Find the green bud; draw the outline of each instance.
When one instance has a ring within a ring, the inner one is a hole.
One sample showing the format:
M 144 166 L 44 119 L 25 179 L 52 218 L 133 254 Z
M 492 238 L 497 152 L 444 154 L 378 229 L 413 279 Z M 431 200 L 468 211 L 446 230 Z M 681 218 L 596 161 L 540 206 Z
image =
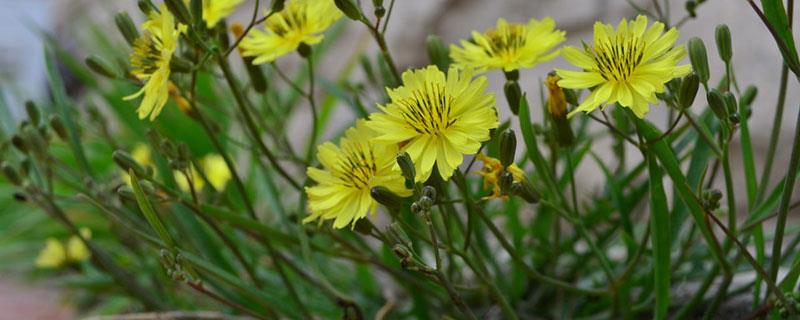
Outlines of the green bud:
M 507 129 L 501 133 L 500 138 L 500 160 L 504 167 L 507 167 L 514 162 L 517 142 L 515 134 L 513 130 Z
M 170 61 L 170 69 L 175 72 L 183 73 L 187 73 L 193 70 L 193 66 L 192 62 L 187 59 L 178 56 L 174 56 Z
M 118 78 L 119 74 L 111 64 L 98 56 L 94 55 L 91 55 L 85 59 L 85 63 L 90 69 L 96 73 L 109 78 L 114 79 Z
M 359 7 L 351 0 L 334 0 L 336 7 L 340 10 L 349 18 L 356 21 L 360 21 L 362 19 L 363 15 Z
M 729 117 L 729 121 L 734 124 L 736 124 L 740 123 L 741 119 L 741 117 L 738 112 L 733 112 L 735 113 L 731 113 Z
M 164 3 L 169 11 L 174 15 L 177 21 L 183 24 L 187 25 L 191 25 L 191 16 L 189 11 L 182 0 L 164 0 Z
M 426 39 L 426 48 L 429 59 L 430 62 L 438 67 L 440 71 L 447 72 L 451 61 L 449 54 L 449 50 L 444 44 L 442 40 L 439 36 L 431 34 Z
M 383 6 L 383 2 L 385 1 L 381 0 L 372 0 L 373 6 L 376 7 L 381 7 Z
M 48 144 L 45 138 L 37 128 L 32 126 L 25 126 L 22 132 L 31 150 L 35 152 L 36 155 L 42 155 L 46 152 L 48 148 Z
M 311 56 L 312 50 L 311 46 L 305 43 L 300 43 L 300 44 L 297 49 L 298 54 L 302 57 L 302 58 L 307 59 Z
M 519 79 L 519 71 L 517 70 L 512 70 L 510 71 L 504 71 L 504 76 L 505 76 L 507 81 L 518 81 Z
M 695 18 L 696 16 L 696 8 L 697 4 L 696 2 L 692 0 L 688 0 L 685 4 L 685 8 L 690 17 Z
M 414 164 L 410 156 L 407 152 L 403 152 L 398 154 L 396 158 L 397 163 L 401 170 L 402 175 L 406 180 L 406 187 L 409 188 L 413 187 L 414 182 L 416 173 Z M 411 182 L 412 186 L 408 186 L 409 181 Z
M 27 177 L 32 171 L 33 167 L 33 163 L 30 157 L 25 157 L 27 158 L 23 159 L 21 163 L 20 162 L 19 172 L 23 177 Z
M 203 16 L 203 6 L 202 2 L 205 0 L 191 0 L 190 3 L 190 7 L 191 15 L 194 20 L 193 23 L 196 25 L 201 26 L 205 24 L 202 18 Z
M 129 170 L 133 170 L 137 177 L 145 177 L 146 173 L 145 169 L 138 163 L 126 152 L 122 150 L 117 150 L 112 153 L 112 159 L 123 171 L 128 172 Z
M 552 122 L 554 125 L 556 139 L 559 145 L 563 147 L 567 147 L 573 145 L 575 138 L 574 134 L 570 125 L 570 120 L 565 117 L 552 117 Z
M 718 119 L 723 120 L 728 118 L 727 110 L 726 110 L 724 101 L 722 95 L 715 89 L 713 89 L 707 93 L 707 101 L 710 107 L 715 114 Z
M 432 186 L 424 186 L 422 190 L 422 195 L 423 197 L 427 197 L 435 201 L 437 194 L 437 193 L 436 189 Z
M 271 6 L 271 11 L 274 12 L 278 12 L 282 11 L 285 6 L 285 4 L 286 0 L 273 0 Z
M 522 181 L 524 182 L 514 183 L 511 187 L 510 193 L 521 198 L 529 203 L 537 203 L 540 199 L 540 195 L 530 183 L 526 181 Z
M 115 23 L 118 29 L 123 36 L 126 41 L 129 45 L 133 46 L 135 42 L 139 37 L 138 31 L 135 25 L 130 17 L 127 12 L 120 12 L 115 15 Z
M 381 18 L 386 14 L 386 10 L 384 7 L 380 6 L 374 8 L 374 14 L 377 18 Z
M 758 93 L 758 89 L 754 86 L 753 87 L 752 85 L 747 87 L 741 96 L 740 102 L 742 106 L 749 106 L 752 104 Z
M 499 186 L 502 193 L 503 194 L 508 194 L 514 182 L 513 180 L 513 176 L 511 173 L 506 171 L 501 174 L 499 178 Z
M 22 184 L 22 180 L 18 173 L 17 172 L 12 166 L 5 162 L 1 162 L 3 163 L 0 163 L 0 169 L 7 180 L 11 183 L 16 186 L 21 186 Z
M 14 134 L 11 139 L 12 145 L 19 151 L 24 154 L 27 154 L 29 150 L 28 143 L 20 136 L 16 134 Z
M 429 197 L 425 196 L 422 196 L 416 203 L 420 208 L 421 210 L 425 211 L 429 211 L 433 205 L 434 203 L 433 199 Z
M 708 64 L 706 48 L 702 40 L 696 37 L 694 37 L 689 40 L 688 44 L 688 48 L 691 64 L 694 70 L 697 74 L 701 83 L 707 84 L 710 76 Z
M 38 125 L 40 122 L 41 116 L 40 118 L 40 113 L 37 107 L 33 101 L 26 101 L 25 104 L 26 113 L 27 113 L 29 119 L 33 124 Z
M 718 51 L 720 57 L 724 62 L 729 63 L 732 57 L 731 38 L 730 30 L 727 25 L 721 24 L 716 27 L 715 39 Z
M 412 245 L 412 243 L 409 237 L 402 228 L 397 222 L 393 222 L 388 226 L 386 227 L 384 231 L 387 235 L 391 243 L 408 247 Z
M 514 115 L 517 115 L 519 111 L 520 101 L 522 94 L 520 86 L 516 80 L 507 80 L 504 86 L 504 92 L 510 109 Z
M 250 58 L 245 58 L 246 69 L 251 81 L 251 85 L 255 91 L 261 93 L 265 93 L 268 87 L 268 83 L 264 75 L 263 70 L 260 65 L 255 65 L 250 62 L 254 59 Z
M 693 103 L 695 99 L 697 92 L 699 88 L 699 77 L 694 73 L 692 73 L 683 78 L 679 91 L 678 100 L 678 104 L 680 108 L 689 108 Z
M 359 219 L 355 222 L 354 229 L 355 231 L 363 235 L 369 235 L 372 233 L 373 227 L 372 223 L 370 223 L 368 219 Z
M 576 90 L 568 89 L 564 89 L 562 88 L 563 91 L 565 96 L 565 100 L 571 105 L 575 106 L 579 105 L 578 97 L 576 92 L 574 91 Z
M 722 94 L 723 101 L 727 111 L 730 114 L 737 112 L 737 104 L 736 99 L 733 93 L 729 92 L 726 92 Z
M 370 189 L 370 195 L 374 200 L 390 209 L 391 210 L 396 211 L 400 209 L 402 205 L 402 198 L 392 192 L 388 188 L 381 186 L 377 186 Z
M 155 7 L 150 0 L 138 0 L 137 5 L 142 13 L 145 15 L 149 15 L 155 8 Z

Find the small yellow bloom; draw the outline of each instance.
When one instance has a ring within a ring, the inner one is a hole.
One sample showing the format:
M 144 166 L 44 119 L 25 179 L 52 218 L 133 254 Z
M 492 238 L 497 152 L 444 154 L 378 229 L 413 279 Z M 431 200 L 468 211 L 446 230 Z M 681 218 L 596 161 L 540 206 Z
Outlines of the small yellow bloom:
M 220 191 L 224 190 L 228 183 L 232 177 L 232 175 L 223 157 L 217 154 L 209 154 L 201 160 L 203 171 L 207 177 L 210 183 L 215 189 Z
M 48 238 L 44 247 L 39 254 L 35 262 L 35 267 L 46 269 L 60 268 L 70 263 L 77 263 L 91 258 L 91 253 L 81 239 L 76 236 L 73 236 L 68 239 L 66 246 L 55 238 Z M 91 238 L 91 231 L 86 228 L 81 228 L 80 232 L 83 238 Z
M 531 19 L 527 24 L 509 23 L 504 19 L 499 19 L 496 26 L 482 34 L 473 30 L 471 39 L 461 41 L 461 47 L 454 45 L 450 46 L 451 56 L 455 65 L 461 68 L 474 68 L 480 71 L 486 71 L 492 69 L 501 69 L 505 71 L 511 71 L 523 68 L 530 68 L 539 63 L 550 60 L 558 55 L 558 51 L 553 49 L 559 44 L 565 40 L 565 32 L 555 29 L 555 21 L 548 17 L 541 20 Z
M 202 0 L 202 17 L 209 29 L 213 28 L 219 21 L 230 15 L 243 0 Z M 184 3 L 189 3 L 191 0 L 185 0 Z
M 134 50 L 129 57 L 132 68 L 131 74 L 144 82 L 144 86 L 134 94 L 124 97 L 124 100 L 131 100 L 144 95 L 137 111 L 140 120 L 149 116 L 151 121 L 157 117 L 167 102 L 169 95 L 168 91 L 170 72 L 170 64 L 173 54 L 177 48 L 179 34 L 187 27 L 176 23 L 173 15 L 167 9 L 163 3 L 160 8 L 160 13 L 155 11 L 151 12 L 149 19 L 142 24 L 143 34 L 135 41 Z
M 283 10 L 272 15 L 265 23 L 264 31 L 256 30 L 251 30 L 246 38 L 242 40 L 239 46 L 242 50 L 242 55 L 246 57 L 255 57 L 252 64 L 258 64 L 271 62 L 284 55 L 296 50 L 301 43 L 309 45 L 317 44 L 324 38 L 322 34 L 329 26 L 343 16 L 342 12 L 336 8 L 333 0 L 288 0 Z
M 569 46 L 562 49 L 562 53 L 565 59 L 584 71 L 555 70 L 562 79 L 558 83 L 562 88 L 595 88 L 578 107 L 569 113 L 569 118 L 578 112 L 591 112 L 599 106 L 617 103 L 632 110 L 640 119 L 649 111 L 649 104 L 657 102 L 656 93 L 664 92 L 664 84 L 674 78 L 686 75 L 691 71 L 691 65 L 677 65 L 687 55 L 683 46 L 673 47 L 679 35 L 678 29 L 673 28 L 664 33 L 664 23 L 656 22 L 648 28 L 646 17 L 641 15 L 631 22 L 623 19 L 615 31 L 611 25 L 596 22 L 594 26 L 594 46 L 581 49 Z
M 317 156 L 323 167 L 322 169 L 311 167 L 307 169 L 308 176 L 318 184 L 305 189 L 308 196 L 311 214 L 302 221 L 306 223 L 317 220 L 333 220 L 333 228 L 343 228 L 349 224 L 354 226 L 356 221 L 377 210 L 379 204 L 370 196 L 371 188 L 378 186 L 382 186 L 402 197 L 411 195 L 411 190 L 405 189 L 405 181 L 394 159 L 398 151 L 396 145 L 379 145 L 372 142 L 375 133 L 365 125 L 365 121 L 359 120 L 354 127 L 347 130 L 344 137 L 340 139 L 339 146 L 326 142 L 318 146 Z
M 483 75 L 474 79 L 470 70 L 459 71 L 452 66 L 446 75 L 434 66 L 429 66 L 425 68 L 407 71 L 402 74 L 403 86 L 393 89 L 387 89 L 391 102 L 384 106 L 378 106 L 382 113 L 373 113 L 367 125 L 377 133 L 374 140 L 379 143 L 396 145 L 408 153 L 415 165 L 417 181 L 425 181 L 429 178 L 435 162 L 442 178 L 447 181 L 463 160 L 463 154 L 475 154 L 479 149 L 482 142 L 490 139 L 489 130 L 498 127 L 498 118 L 494 95 L 486 92 L 487 80 Z
M 475 172 L 483 177 L 483 188 L 485 189 L 492 188 L 492 193 L 488 196 L 483 197 L 484 200 L 496 198 L 500 198 L 507 200 L 508 196 L 503 196 L 499 184 L 500 176 L 503 172 L 503 166 L 500 160 L 485 155 L 481 153 L 476 156 L 479 161 L 483 162 L 483 167 L 481 171 Z M 524 171 L 515 164 L 511 164 L 508 168 L 508 172 L 512 174 L 513 178 L 513 182 L 522 182 L 526 180 Z
M 190 174 L 192 175 L 191 180 L 191 185 L 189 179 L 183 171 L 176 170 L 172 172 L 176 183 L 180 190 L 184 192 L 190 192 L 192 184 L 196 192 L 203 189 L 205 185 L 203 178 L 193 165 L 190 165 Z

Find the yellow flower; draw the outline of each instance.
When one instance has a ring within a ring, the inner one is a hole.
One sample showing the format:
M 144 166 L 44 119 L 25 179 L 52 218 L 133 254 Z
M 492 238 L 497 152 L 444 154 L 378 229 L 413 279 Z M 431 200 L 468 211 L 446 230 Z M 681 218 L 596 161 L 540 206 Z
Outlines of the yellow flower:
M 502 69 L 507 72 L 523 68 L 530 68 L 539 63 L 550 60 L 558 55 L 558 51 L 552 49 L 565 40 L 565 32 L 555 29 L 555 21 L 548 17 L 541 20 L 531 19 L 527 24 L 509 23 L 504 19 L 499 19 L 496 26 L 482 34 L 473 30 L 471 39 L 461 41 L 461 47 L 454 45 L 450 46 L 451 56 L 455 65 L 462 68 L 475 68 L 481 71 L 493 69 Z
M 320 42 L 324 37 L 321 33 L 325 31 L 329 26 L 342 17 L 342 12 L 338 10 L 332 0 L 289 0 L 282 11 L 276 13 L 269 17 L 265 23 L 264 31 L 256 30 L 251 30 L 246 38 L 242 40 L 239 46 L 242 50 L 242 55 L 246 57 L 255 57 L 252 64 L 259 64 L 274 61 L 279 57 L 296 50 L 301 43 L 312 45 Z
M 629 23 L 624 18 L 619 24 L 616 31 L 610 26 L 597 21 L 594 26 L 594 42 L 592 47 L 586 46 L 583 50 L 569 46 L 562 49 L 562 53 L 565 59 L 584 71 L 555 70 L 562 79 L 558 83 L 562 88 L 595 88 L 578 107 L 569 113 L 569 118 L 578 112 L 590 112 L 599 106 L 617 103 L 632 110 L 641 119 L 649 110 L 649 104 L 657 102 L 656 93 L 664 92 L 664 84 L 673 78 L 682 76 L 691 72 L 691 65 L 676 65 L 687 54 L 682 46 L 672 47 L 680 34 L 675 27 L 664 33 L 664 23 L 656 22 L 647 29 L 647 18 L 641 15 Z
M 174 16 L 167 10 L 166 6 L 162 4 L 159 12 L 153 11 L 147 21 L 142 24 L 143 33 L 135 42 L 134 47 L 129 59 L 132 67 L 131 73 L 140 80 L 144 82 L 144 86 L 134 94 L 124 97 L 124 100 L 131 100 L 144 95 L 137 111 L 140 120 L 149 116 L 151 121 L 157 117 L 167 102 L 169 95 L 168 91 L 170 72 L 170 63 L 173 54 L 176 49 L 179 35 L 187 27 L 175 23 Z
M 190 185 L 194 186 L 195 192 L 203 189 L 205 185 L 203 178 L 193 165 L 190 165 L 190 174 L 192 175 L 191 179 L 191 185 L 189 180 L 185 173 L 183 171 L 175 170 L 173 171 L 173 175 L 176 183 L 180 190 L 184 192 L 190 192 L 191 190 Z
M 342 228 L 350 224 L 354 226 L 356 221 L 370 213 L 374 214 L 379 204 L 371 197 L 370 192 L 373 187 L 382 186 L 402 197 L 411 195 L 411 190 L 405 189 L 405 181 L 394 159 L 398 151 L 396 145 L 379 145 L 372 142 L 375 133 L 365 125 L 365 121 L 359 120 L 354 127 L 347 130 L 344 137 L 340 139 L 339 146 L 326 142 L 318 146 L 317 156 L 323 167 L 322 169 L 311 167 L 307 169 L 308 176 L 315 181 L 316 185 L 305 189 L 308 196 L 311 214 L 302 221 L 306 223 L 317 220 L 334 220 L 333 228 Z
M 223 157 L 217 154 L 209 154 L 201 160 L 203 171 L 206 175 L 210 183 L 215 189 L 220 191 L 224 190 L 227 184 L 232 177 L 232 175 Z
M 213 28 L 218 22 L 232 13 L 243 0 L 202 0 L 202 17 L 209 29 Z M 185 0 L 184 3 L 189 3 L 191 0 Z
M 80 262 L 91 258 L 91 252 L 85 245 L 81 239 L 76 236 L 73 236 L 68 239 L 66 246 L 54 238 L 48 238 L 44 247 L 39 254 L 35 262 L 35 266 L 39 268 L 60 268 L 67 264 Z M 86 228 L 81 228 L 80 233 L 85 238 L 91 238 L 91 231 Z
M 483 162 L 483 166 L 482 170 L 476 173 L 483 177 L 483 188 L 485 189 L 492 188 L 492 193 L 488 196 L 483 197 L 484 200 L 496 198 L 500 198 L 507 200 L 508 196 L 503 196 L 499 184 L 500 176 L 503 172 L 503 166 L 500 160 L 482 154 L 478 154 L 476 159 Z M 511 164 L 508 168 L 508 172 L 512 174 L 513 178 L 513 182 L 522 182 L 526 180 L 524 171 L 515 164 Z
M 446 75 L 433 65 L 422 69 L 410 70 L 403 73 L 402 78 L 404 85 L 395 89 L 387 89 L 391 102 L 378 108 L 384 112 L 372 114 L 367 125 L 378 133 L 374 138 L 375 142 L 397 145 L 409 154 L 415 165 L 417 182 L 428 180 L 435 162 L 442 178 L 446 181 L 463 161 L 463 154 L 473 154 L 477 152 L 482 142 L 490 139 L 489 130 L 498 127 L 498 118 L 494 95 L 486 92 L 487 79 L 483 76 L 474 79 L 471 71 L 467 70 L 460 72 L 452 66 Z

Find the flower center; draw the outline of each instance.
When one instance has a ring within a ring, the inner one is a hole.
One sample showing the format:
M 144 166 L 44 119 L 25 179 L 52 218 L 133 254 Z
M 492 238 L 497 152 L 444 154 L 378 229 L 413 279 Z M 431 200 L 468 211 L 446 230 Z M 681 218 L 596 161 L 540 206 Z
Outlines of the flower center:
M 333 175 L 341 181 L 344 186 L 357 189 L 363 189 L 369 187 L 370 179 L 378 172 L 373 151 L 366 143 L 352 142 L 342 146 L 341 150 L 342 154 L 332 171 Z
M 301 29 L 307 19 L 304 11 L 292 6 L 285 8 L 282 12 L 277 13 L 275 17 L 267 20 L 266 27 L 278 36 L 284 36 L 288 33 L 293 30 Z
M 645 47 L 644 41 L 639 37 L 619 34 L 614 38 L 609 38 L 594 45 L 594 60 L 602 77 L 606 80 L 627 81 L 630 76 L 635 70 L 642 60 Z
M 156 71 L 162 58 L 161 53 L 151 35 L 147 33 L 145 33 L 135 41 L 133 51 L 130 56 L 130 61 L 132 68 L 132 74 L 139 76 L 149 75 Z
M 436 135 L 445 130 L 455 123 L 457 119 L 450 116 L 452 102 L 452 98 L 445 91 L 444 85 L 426 83 L 424 87 L 412 92 L 412 96 L 396 102 L 401 107 L 401 111 L 406 123 L 410 125 L 416 132 L 421 134 Z
M 515 24 L 511 24 L 506 27 L 498 29 L 491 29 L 485 33 L 487 38 L 488 38 L 490 47 L 485 49 L 487 54 L 492 55 L 506 56 L 516 52 L 520 48 L 525 46 L 526 39 L 523 25 Z

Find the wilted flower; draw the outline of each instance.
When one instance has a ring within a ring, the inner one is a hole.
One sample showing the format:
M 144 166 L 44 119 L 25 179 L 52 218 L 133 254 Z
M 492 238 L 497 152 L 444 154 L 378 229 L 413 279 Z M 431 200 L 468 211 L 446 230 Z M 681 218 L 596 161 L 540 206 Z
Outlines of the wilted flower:
M 503 194 L 499 183 L 500 181 L 500 175 L 504 172 L 504 168 L 500 160 L 485 155 L 481 153 L 476 155 L 477 159 L 478 160 L 484 163 L 481 171 L 475 172 L 483 177 L 483 188 L 488 190 L 491 186 L 492 193 L 489 195 L 481 198 L 485 200 L 487 199 L 500 198 L 505 200 L 509 197 Z M 512 164 L 507 167 L 507 171 L 513 175 L 513 182 L 522 182 L 526 180 L 524 171 L 515 164 Z
M 353 128 L 348 129 L 337 147 L 329 141 L 318 146 L 317 156 L 323 167 L 322 169 L 311 167 L 307 169 L 308 176 L 318 184 L 305 189 L 308 196 L 311 214 L 302 221 L 305 223 L 317 220 L 333 220 L 333 228 L 342 228 L 363 218 L 369 213 L 375 213 L 379 204 L 370 196 L 371 188 L 381 186 L 397 195 L 405 197 L 411 195 L 411 190 L 405 188 L 405 180 L 401 175 L 400 169 L 395 165 L 396 145 L 378 145 L 371 142 L 374 132 L 366 126 L 364 120 L 359 120 Z
M 167 10 L 166 6 L 162 4 L 159 12 L 151 11 L 149 19 L 142 25 L 143 33 L 134 43 L 134 50 L 129 57 L 132 68 L 131 73 L 140 80 L 144 82 L 144 86 L 137 92 L 124 98 L 126 100 L 131 100 L 143 95 L 144 96 L 137 111 L 141 120 L 149 116 L 151 121 L 157 117 L 167 102 L 169 95 L 170 62 L 176 49 L 180 33 L 186 29 L 184 25 L 176 24 L 174 16 Z
M 558 55 L 558 51 L 553 49 L 565 39 L 565 32 L 555 29 L 555 21 L 548 17 L 541 20 L 531 19 L 527 24 L 509 23 L 504 19 L 499 19 L 495 28 L 490 29 L 482 34 L 475 31 L 472 32 L 472 39 L 461 41 L 461 47 L 452 44 L 450 48 L 452 58 L 456 66 L 463 68 L 473 68 L 483 71 L 494 69 L 501 69 L 505 71 L 511 71 L 523 68 L 530 68 L 539 63 L 550 60 Z
M 590 112 L 599 106 L 617 103 L 632 110 L 641 119 L 649 110 L 649 104 L 657 102 L 656 93 L 664 92 L 664 84 L 673 78 L 683 76 L 691 72 L 691 65 L 676 65 L 686 54 L 684 47 L 672 47 L 679 36 L 678 30 L 673 28 L 664 33 L 664 23 L 656 22 L 647 29 L 647 17 L 639 16 L 629 24 L 624 18 L 619 24 L 616 31 L 609 25 L 596 21 L 594 28 L 594 42 L 592 47 L 587 46 L 582 50 L 571 46 L 563 47 L 562 52 L 565 59 L 584 71 L 556 70 L 561 79 L 557 84 L 564 88 L 595 88 L 576 109 L 570 112 L 568 116 L 572 116 L 578 112 Z
M 382 113 L 373 113 L 367 125 L 378 133 L 374 138 L 375 142 L 397 145 L 412 158 L 416 169 L 416 181 L 426 181 L 432 172 L 435 162 L 442 178 L 447 180 L 463 160 L 463 154 L 475 154 L 479 149 L 482 142 L 490 139 L 490 130 L 499 126 L 494 95 L 486 92 L 487 82 L 486 77 L 482 76 L 474 79 L 471 71 L 459 71 L 451 66 L 446 75 L 433 65 L 422 69 L 410 70 L 403 73 L 402 78 L 404 85 L 394 89 L 387 89 L 391 102 L 384 106 L 378 106 Z
M 337 8 L 332 0 L 289 0 L 283 10 L 274 14 L 266 20 L 264 31 L 256 30 L 251 30 L 247 37 L 242 40 L 239 46 L 242 50 L 242 55 L 246 57 L 255 57 L 252 64 L 258 64 L 271 62 L 282 56 L 295 50 L 302 44 L 312 45 L 320 42 L 324 37 L 321 33 L 325 31 L 329 26 L 342 17 L 342 12 Z

